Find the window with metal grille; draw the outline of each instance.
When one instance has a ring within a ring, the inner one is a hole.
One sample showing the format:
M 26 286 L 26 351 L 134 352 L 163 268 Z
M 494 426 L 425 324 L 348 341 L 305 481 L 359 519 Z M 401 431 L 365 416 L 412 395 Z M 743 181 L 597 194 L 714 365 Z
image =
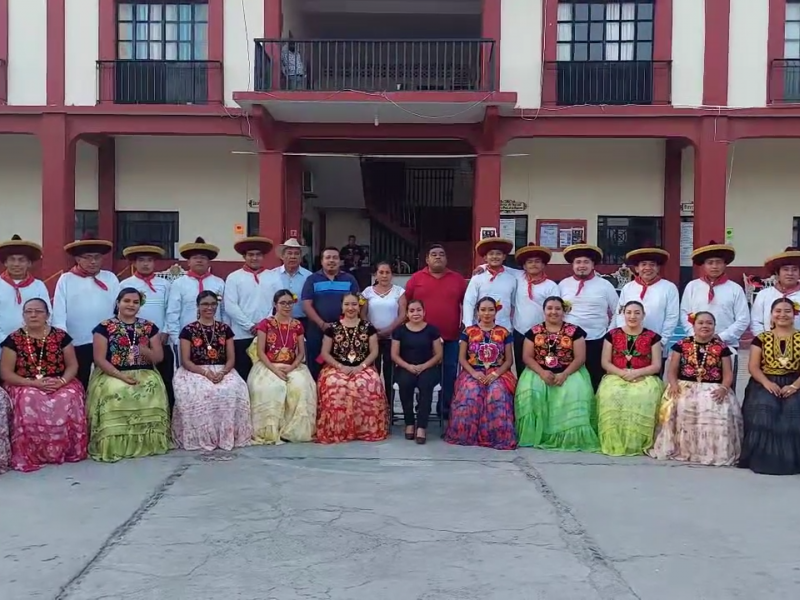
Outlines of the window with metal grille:
M 603 250 L 604 256 L 601 264 L 620 265 L 624 263 L 626 254 L 631 251 L 642 247 L 651 246 L 661 247 L 662 243 L 663 217 L 617 216 L 599 216 L 597 227 L 598 246 Z
M 154 2 L 118 3 L 118 58 L 124 60 L 159 60 L 182 61 L 206 60 L 208 51 L 208 2 Z
M 247 236 L 259 236 L 259 212 L 247 212 Z
M 800 217 L 794 217 L 793 222 L 793 228 L 792 247 L 800 247 Z
M 99 214 L 97 210 L 75 210 L 75 215 L 74 220 L 75 224 L 74 231 L 74 240 L 79 240 L 88 235 L 97 236 L 99 227 Z
M 148 244 L 160 247 L 165 250 L 164 258 L 171 259 L 176 259 L 175 248 L 179 240 L 179 211 L 116 211 L 116 246 L 118 258 L 122 258 L 122 251 L 127 247 L 133 245 Z

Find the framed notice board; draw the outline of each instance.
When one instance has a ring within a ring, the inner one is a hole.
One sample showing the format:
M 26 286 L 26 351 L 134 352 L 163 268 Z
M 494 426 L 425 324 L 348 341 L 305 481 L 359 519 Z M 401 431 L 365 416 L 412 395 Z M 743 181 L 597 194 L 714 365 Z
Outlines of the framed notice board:
M 537 245 L 545 247 L 555 252 L 561 252 L 567 247 L 574 244 L 586 243 L 587 237 L 587 221 L 578 219 L 567 220 L 565 219 L 537 219 L 536 224 L 536 241 Z

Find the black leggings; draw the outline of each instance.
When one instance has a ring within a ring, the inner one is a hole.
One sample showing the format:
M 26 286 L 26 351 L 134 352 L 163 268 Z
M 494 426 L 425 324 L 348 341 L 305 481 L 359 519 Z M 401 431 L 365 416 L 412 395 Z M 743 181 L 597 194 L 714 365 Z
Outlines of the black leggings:
M 78 369 L 76 377 L 81 383 L 86 391 L 87 390 L 93 364 L 93 343 L 88 344 L 80 345 L 75 345 L 75 352 L 78 365 Z
M 595 392 L 596 392 L 605 373 L 602 364 L 602 352 L 604 341 L 604 337 L 599 339 L 586 341 L 586 358 L 585 365 L 589 374 Z
M 379 339 L 378 343 L 379 347 L 379 352 L 374 364 L 375 368 L 379 374 L 382 374 L 386 394 L 390 410 L 393 406 L 394 391 L 393 387 L 394 381 L 394 365 L 391 359 L 391 339 Z
M 171 414 L 174 404 L 173 380 L 175 368 L 175 360 L 173 351 L 168 343 L 163 346 L 164 359 L 156 367 L 161 376 L 166 388 L 169 405 Z
M 431 410 L 434 388 L 440 383 L 441 369 L 438 365 L 423 371 L 418 376 L 398 366 L 395 371 L 395 379 L 399 388 L 399 393 L 403 409 L 405 426 L 416 426 L 423 429 L 427 428 Z M 416 422 L 415 418 L 414 403 L 415 389 L 420 390 L 417 399 Z
M 247 353 L 248 349 L 253 342 L 253 338 L 234 340 L 234 344 L 235 360 L 234 367 L 237 372 L 242 378 L 246 382 L 253 365 L 252 361 Z

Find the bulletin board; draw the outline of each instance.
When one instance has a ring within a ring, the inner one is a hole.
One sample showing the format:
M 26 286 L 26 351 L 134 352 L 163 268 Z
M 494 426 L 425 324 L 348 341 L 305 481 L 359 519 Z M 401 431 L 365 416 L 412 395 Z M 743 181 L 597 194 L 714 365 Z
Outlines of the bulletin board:
M 586 243 L 587 237 L 587 220 L 543 219 L 536 219 L 536 241 L 537 245 L 545 247 L 555 252 L 561 252 L 570 245 Z

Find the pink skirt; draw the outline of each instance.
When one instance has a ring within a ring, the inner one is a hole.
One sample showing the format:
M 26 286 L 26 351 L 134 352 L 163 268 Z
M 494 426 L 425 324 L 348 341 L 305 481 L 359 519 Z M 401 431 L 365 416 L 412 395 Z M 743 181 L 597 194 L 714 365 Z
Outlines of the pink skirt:
M 8 470 L 10 462 L 10 442 L 9 431 L 10 409 L 10 399 L 4 390 L 0 387 L 0 474 Z

